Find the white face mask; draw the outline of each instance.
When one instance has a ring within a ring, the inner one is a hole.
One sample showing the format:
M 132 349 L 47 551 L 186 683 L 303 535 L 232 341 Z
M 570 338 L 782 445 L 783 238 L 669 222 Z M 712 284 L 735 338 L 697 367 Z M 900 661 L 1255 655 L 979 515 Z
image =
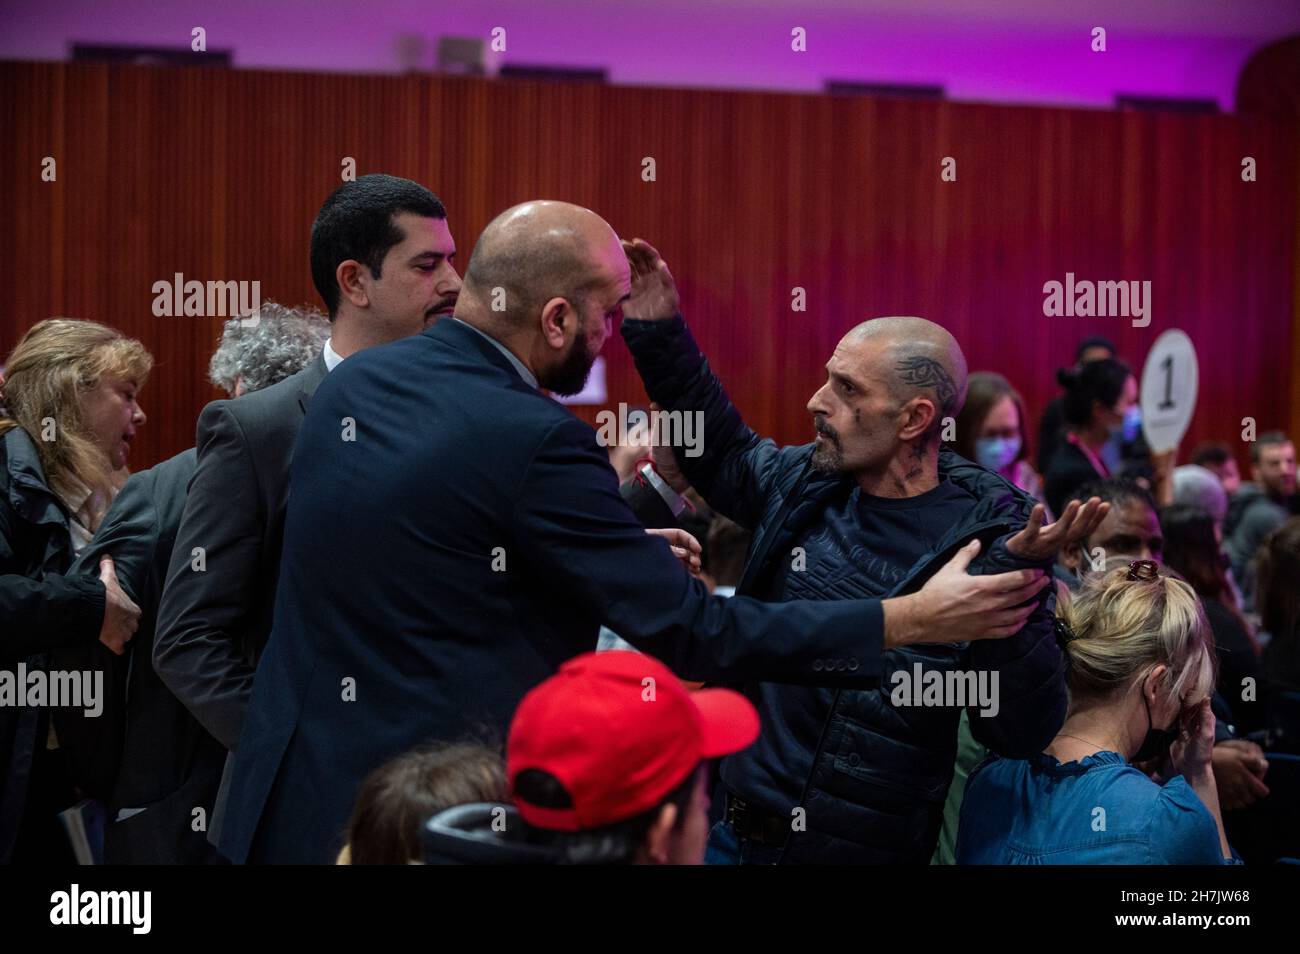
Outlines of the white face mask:
M 979 438 L 976 442 L 976 459 L 979 464 L 991 470 L 1001 471 L 1015 461 L 1021 448 L 1021 441 L 1019 437 L 1010 438 Z

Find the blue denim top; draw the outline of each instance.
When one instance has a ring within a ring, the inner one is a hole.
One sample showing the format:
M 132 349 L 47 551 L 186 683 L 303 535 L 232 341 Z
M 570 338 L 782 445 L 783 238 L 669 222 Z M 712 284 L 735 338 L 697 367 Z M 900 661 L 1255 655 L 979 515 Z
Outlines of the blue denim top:
M 983 764 L 970 778 L 962 806 L 957 849 L 958 864 L 1127 864 L 1225 864 L 1214 818 L 1183 777 L 1178 776 L 1161 786 L 1127 763 L 1117 752 L 1104 751 L 1066 764 L 1043 752 L 1028 760 L 997 759 Z

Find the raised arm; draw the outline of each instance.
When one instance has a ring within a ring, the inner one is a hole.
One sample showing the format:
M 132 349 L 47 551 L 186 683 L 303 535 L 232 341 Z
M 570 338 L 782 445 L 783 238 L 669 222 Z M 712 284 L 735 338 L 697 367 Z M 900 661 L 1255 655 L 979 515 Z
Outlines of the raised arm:
M 632 269 L 632 296 L 625 304 L 621 330 L 650 398 L 680 427 L 671 429 L 685 435 L 687 425 L 701 424 L 699 439 L 691 446 L 673 446 L 674 457 L 684 477 L 714 508 L 744 526 L 752 528 L 760 517 L 764 499 L 783 473 L 798 466 L 794 449 L 783 450 L 747 427 L 698 347 L 679 312 L 680 305 L 673 277 L 657 251 L 641 239 L 623 243 Z

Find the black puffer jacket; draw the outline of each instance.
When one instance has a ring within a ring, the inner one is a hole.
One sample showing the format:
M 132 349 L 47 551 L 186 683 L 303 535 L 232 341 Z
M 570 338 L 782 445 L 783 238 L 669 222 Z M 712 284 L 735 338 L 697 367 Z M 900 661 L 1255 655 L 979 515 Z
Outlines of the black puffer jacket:
M 12 427 L 0 439 L 0 575 L 15 575 L 38 581 L 68 571 L 73 553 L 66 512 L 47 483 L 34 443 L 24 430 Z M 49 651 L 96 638 L 104 613 L 104 586 L 94 577 L 59 579 L 57 602 L 45 598 L 39 590 L 27 589 L 26 599 L 0 605 L 0 673 L 14 686 L 20 662 L 27 673 L 47 669 Z M 0 706 L 0 837 L 0 864 L 8 861 L 24 815 L 35 748 L 46 745 L 49 709 L 8 704 Z M 34 624 L 30 613 L 39 613 Z
M 826 715 L 819 739 L 808 739 L 814 763 L 799 806 L 787 806 L 782 817 L 802 806 L 806 830 L 791 834 L 782 863 L 927 863 L 934 849 L 955 758 L 959 707 L 897 707 L 890 702 L 891 673 L 920 662 L 926 670 L 996 670 L 999 675 L 997 716 L 970 719 L 975 739 L 1001 755 L 1020 759 L 1042 750 L 1063 723 L 1066 705 L 1063 661 L 1051 627 L 1052 597 L 1046 594 L 1022 631 L 1006 639 L 949 645 L 920 645 L 887 651 L 881 687 L 873 690 L 806 690 Z M 814 445 L 781 448 L 746 427 L 679 317 L 669 322 L 623 321 L 622 330 L 650 397 L 667 410 L 704 411 L 704 453 L 695 459 L 677 452 L 685 476 L 715 509 L 755 532 L 739 593 L 771 599 L 778 565 L 833 501 L 842 501 L 852 488 L 851 479 L 822 475 L 809 466 Z M 940 456 L 939 473 L 977 498 L 965 521 L 951 528 L 939 546 L 913 565 L 893 595 L 916 591 L 964 544 L 978 536 L 984 545 L 969 571 L 980 575 L 1033 566 L 1010 555 L 1004 540 L 1025 523 L 1034 501 L 1000 477 L 944 449 Z M 728 780 L 743 798 L 743 780 Z

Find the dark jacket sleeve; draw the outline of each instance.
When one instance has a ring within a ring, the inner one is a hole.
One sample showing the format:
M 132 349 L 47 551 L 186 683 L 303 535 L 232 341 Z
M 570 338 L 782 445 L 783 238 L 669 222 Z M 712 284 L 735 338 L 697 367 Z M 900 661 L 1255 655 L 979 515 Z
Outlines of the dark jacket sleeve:
M 0 576 L 0 619 L 4 620 L 4 637 L 0 645 L 0 653 L 5 661 L 16 661 L 60 646 L 95 641 L 101 629 L 105 605 L 105 587 L 96 577 L 52 576 L 36 580 L 21 576 Z
M 161 679 L 211 734 L 230 750 L 236 746 L 252 687 L 254 668 L 245 655 L 240 627 L 247 615 L 249 595 L 257 590 L 264 522 L 253 461 L 244 432 L 223 401 L 206 406 L 197 426 L 197 466 L 189 488 L 160 605 L 153 654 L 154 667 Z M 194 568 L 195 548 L 203 549 L 203 569 Z
M 0 664 L 15 662 L 29 656 L 45 652 L 55 646 L 96 639 L 102 625 L 105 600 L 104 587 L 99 581 L 49 575 L 36 580 L 28 576 L 29 564 L 17 551 L 22 547 L 14 541 L 17 530 L 10 521 L 16 519 L 11 510 L 7 494 L 0 490 L 0 624 Z
M 680 314 L 670 321 L 624 320 L 620 328 L 650 398 L 668 412 L 701 413 L 703 417 L 703 444 L 696 456 L 690 456 L 692 448 L 674 447 L 674 454 L 687 480 L 714 508 L 747 529 L 754 529 L 763 515 L 764 502 L 774 482 L 787 467 L 803 467 L 795 448 L 779 448 L 772 440 L 760 438 L 743 420 L 704 357 Z
M 68 575 L 97 575 L 102 556 L 111 556 L 119 584 L 133 601 L 139 605 L 144 597 L 158 539 L 156 510 L 149 481 L 144 474 L 131 476 L 118 493 L 91 541 L 76 558 Z
M 542 579 L 643 651 L 658 657 L 683 678 L 702 680 L 753 680 L 869 688 L 879 684 L 883 663 L 883 616 L 880 600 L 763 602 L 744 597 L 714 598 L 683 570 L 664 540 L 645 534 L 619 493 L 616 479 L 590 428 L 573 418 L 555 425 L 538 447 L 516 497 L 516 546 Z
M 119 768 L 126 727 L 126 699 L 130 660 L 138 650 L 134 639 L 120 658 L 96 640 L 59 650 L 51 654 L 52 669 L 95 672 L 103 687 L 100 711 L 88 717 L 82 709 L 60 708 L 53 710 L 54 725 L 72 777 L 85 792 L 109 801 Z M 98 573 L 98 560 L 105 555 L 112 557 L 118 581 L 124 592 L 143 609 L 142 625 L 147 626 L 152 614 L 146 606 L 149 577 L 158 537 L 157 513 L 149 474 L 133 475 L 117 494 L 95 535 L 74 562 L 69 575 L 85 578 Z
M 976 671 L 998 671 L 998 713 L 985 718 L 977 708 L 968 707 L 971 730 L 976 740 L 999 755 L 1014 759 L 1023 759 L 1043 750 L 1060 729 L 1066 714 L 1065 670 L 1063 656 L 1056 639 L 1053 621 L 1055 598 L 1054 586 L 1048 585 L 1037 598 L 1037 607 L 1020 631 L 1006 638 L 975 641 L 970 646 L 970 666 Z M 981 574 L 992 574 L 1023 569 L 1048 569 L 1044 564 L 1024 561 L 1010 554 L 1004 537 L 994 542 L 980 567 Z

